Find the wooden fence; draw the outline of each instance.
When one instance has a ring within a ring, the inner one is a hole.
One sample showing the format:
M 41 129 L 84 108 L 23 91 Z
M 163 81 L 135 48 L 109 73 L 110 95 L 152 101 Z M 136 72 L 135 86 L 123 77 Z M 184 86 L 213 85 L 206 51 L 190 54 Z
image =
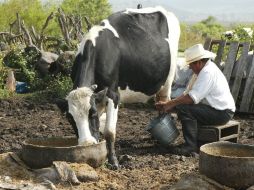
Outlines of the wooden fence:
M 204 48 L 208 50 L 212 51 L 217 54 L 215 62 L 222 70 L 230 86 L 231 92 L 236 102 L 237 112 L 254 113 L 254 64 L 253 53 L 250 55 L 248 54 L 251 49 L 249 42 L 240 43 L 236 41 L 228 42 L 224 40 L 215 40 L 208 38 L 204 44 Z M 251 66 L 249 68 L 247 61 L 247 56 L 251 56 Z M 235 76 L 232 75 L 234 67 L 237 68 Z M 239 60 L 238 67 L 236 67 L 236 60 Z M 221 66 L 221 62 L 225 63 L 223 67 Z M 248 73 L 247 75 L 244 73 Z

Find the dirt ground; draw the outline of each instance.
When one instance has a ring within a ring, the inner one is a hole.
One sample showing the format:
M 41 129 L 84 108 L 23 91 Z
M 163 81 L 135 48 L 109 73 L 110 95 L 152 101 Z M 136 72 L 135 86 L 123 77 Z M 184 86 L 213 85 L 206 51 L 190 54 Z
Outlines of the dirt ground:
M 157 115 L 157 113 L 152 106 L 148 106 L 143 104 L 131 104 L 122 106 L 119 110 L 119 117 L 118 121 L 116 149 L 122 169 L 115 171 L 108 169 L 104 166 L 96 169 L 100 179 L 98 182 L 83 183 L 79 186 L 73 187 L 69 184 L 58 184 L 57 189 L 167 189 L 178 181 L 183 175 L 191 173 L 198 173 L 198 158 L 178 156 L 169 154 L 166 149 L 160 146 L 150 135 L 145 129 L 151 118 Z M 22 142 L 28 138 L 60 136 L 69 136 L 75 134 L 65 117 L 54 103 L 50 103 L 36 104 L 26 100 L 18 99 L 0 100 L 0 153 L 12 152 L 16 152 L 22 148 Z M 236 115 L 235 119 L 241 121 L 240 139 L 239 142 L 245 144 L 254 144 L 254 116 L 249 115 L 248 117 Z M 15 175 L 10 177 L 19 183 L 23 182 L 26 180 L 32 180 L 25 177 Z M 182 142 L 182 135 L 176 141 Z M 181 130 L 178 121 L 177 126 L 181 132 Z M 0 176 L 5 174 L 2 170 Z M 6 171 L 7 176 L 11 174 Z

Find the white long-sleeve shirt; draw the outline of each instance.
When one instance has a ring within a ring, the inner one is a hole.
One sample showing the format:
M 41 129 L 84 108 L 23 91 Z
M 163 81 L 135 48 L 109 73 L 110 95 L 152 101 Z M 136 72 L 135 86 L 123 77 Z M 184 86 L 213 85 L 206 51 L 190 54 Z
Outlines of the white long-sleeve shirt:
M 191 98 L 192 98 L 195 104 L 196 104 L 204 100 L 212 107 L 218 110 L 222 110 L 229 109 L 234 112 L 235 112 L 235 103 L 232 95 L 227 81 L 224 75 L 221 71 L 215 64 L 215 63 L 209 60 L 207 62 L 198 75 L 196 80 L 191 89 L 188 93 Z

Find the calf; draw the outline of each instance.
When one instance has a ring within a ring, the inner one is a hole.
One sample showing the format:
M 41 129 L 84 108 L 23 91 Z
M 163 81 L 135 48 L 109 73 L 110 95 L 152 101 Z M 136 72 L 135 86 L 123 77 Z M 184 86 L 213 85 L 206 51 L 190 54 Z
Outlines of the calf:
M 102 21 L 101 25 L 92 27 L 84 38 L 75 59 L 71 76 L 74 84 L 73 89 L 66 98 L 68 102 L 69 112 L 73 118 L 72 123 L 76 125 L 79 139 L 79 144 L 92 144 L 98 142 L 99 126 L 99 117 L 106 111 L 106 118 L 104 134 L 107 143 L 108 153 L 108 161 L 115 168 L 119 167 L 118 161 L 115 152 L 115 145 L 117 116 L 118 112 L 119 97 L 118 86 L 122 89 L 128 88 L 131 90 L 141 92 L 147 95 L 157 94 L 158 99 L 165 99 L 170 98 L 171 89 L 171 85 L 174 78 L 178 48 L 178 44 L 180 33 L 180 27 L 176 16 L 160 7 L 155 8 L 129 9 L 125 11 L 116 13 L 108 17 L 108 19 Z

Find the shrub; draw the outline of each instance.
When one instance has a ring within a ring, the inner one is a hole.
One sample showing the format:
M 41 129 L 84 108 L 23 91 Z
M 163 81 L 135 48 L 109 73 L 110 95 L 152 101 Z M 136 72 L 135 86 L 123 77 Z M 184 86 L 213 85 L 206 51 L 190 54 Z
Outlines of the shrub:
M 8 73 L 8 69 L 5 67 L 4 66 L 2 61 L 5 54 L 2 52 L 0 52 L 0 89 L 4 89 L 6 81 L 6 80 Z
M 32 52 L 28 53 L 24 51 L 24 46 L 21 46 L 17 45 L 19 46 L 14 46 L 10 51 L 3 59 L 4 66 L 5 66 L 14 70 L 15 72 L 15 77 L 17 81 L 20 81 L 27 82 L 29 85 L 33 83 L 35 79 L 37 74 L 34 68 L 34 64 L 37 60 L 39 56 L 37 55 L 40 53 L 36 52 Z
M 54 80 L 50 80 L 49 85 L 48 83 L 47 91 L 49 91 L 52 96 L 55 97 L 62 98 L 66 97 L 67 93 L 71 90 L 73 85 L 71 80 L 70 77 L 66 76 L 58 75 Z

